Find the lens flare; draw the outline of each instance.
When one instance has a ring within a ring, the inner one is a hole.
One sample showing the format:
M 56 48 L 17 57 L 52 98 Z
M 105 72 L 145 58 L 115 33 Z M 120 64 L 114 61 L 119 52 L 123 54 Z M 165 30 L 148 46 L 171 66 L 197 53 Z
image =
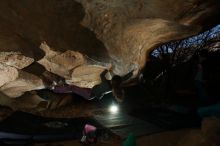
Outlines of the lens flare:
M 118 106 L 114 104 L 109 107 L 109 111 L 114 114 L 118 112 L 119 110 Z

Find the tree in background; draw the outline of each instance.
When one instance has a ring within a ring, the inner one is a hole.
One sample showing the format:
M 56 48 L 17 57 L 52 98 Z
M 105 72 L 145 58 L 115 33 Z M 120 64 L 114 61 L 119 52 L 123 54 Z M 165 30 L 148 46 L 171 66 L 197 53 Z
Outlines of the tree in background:
M 146 86 L 151 88 L 157 96 L 172 96 L 169 94 L 179 87 L 173 87 L 177 84 L 178 80 L 180 80 L 178 84 L 181 86 L 188 86 L 183 83 L 184 79 L 189 80 L 188 84 L 193 78 L 193 60 L 197 54 L 199 52 L 204 49 L 208 50 L 209 54 L 218 54 L 220 51 L 220 25 L 217 26 L 198 35 L 190 37 L 182 40 L 172 41 L 162 45 L 153 50 L 149 55 L 152 60 L 149 62 L 147 62 L 144 72 L 144 77 L 146 81 Z M 220 60 L 215 60 L 216 64 Z M 219 57 L 214 57 L 215 59 Z M 213 58 L 213 56 L 209 57 Z

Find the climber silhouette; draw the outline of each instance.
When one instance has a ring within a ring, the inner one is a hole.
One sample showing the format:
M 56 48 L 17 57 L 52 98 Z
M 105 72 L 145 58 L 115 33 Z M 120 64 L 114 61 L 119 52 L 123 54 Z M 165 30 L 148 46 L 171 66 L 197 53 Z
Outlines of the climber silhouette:
M 97 85 L 96 85 L 92 88 L 84 88 L 73 85 L 64 84 L 62 85 L 58 85 L 54 84 L 51 89 L 53 92 L 58 93 L 73 93 L 77 94 L 81 96 L 87 100 L 91 100 L 96 99 L 100 100 L 106 95 L 112 93 L 115 98 L 118 102 L 122 102 L 124 97 L 124 90 L 122 85 L 123 81 L 125 81 L 129 79 L 133 74 L 133 70 L 127 74 L 125 76 L 121 77 L 117 75 L 114 75 L 111 80 L 107 80 L 105 76 L 110 71 L 106 69 L 100 75 L 101 83 Z
M 100 100 L 106 95 L 110 93 L 112 93 L 115 98 L 118 102 L 122 102 L 124 98 L 124 92 L 123 85 L 122 83 L 130 78 L 133 74 L 133 70 L 124 76 L 122 77 L 117 75 L 113 75 L 112 79 L 111 80 L 107 80 L 105 76 L 109 71 L 108 70 L 104 70 L 100 75 L 101 81 L 101 83 L 97 85 L 92 88 L 92 97 L 96 98 L 96 99 Z

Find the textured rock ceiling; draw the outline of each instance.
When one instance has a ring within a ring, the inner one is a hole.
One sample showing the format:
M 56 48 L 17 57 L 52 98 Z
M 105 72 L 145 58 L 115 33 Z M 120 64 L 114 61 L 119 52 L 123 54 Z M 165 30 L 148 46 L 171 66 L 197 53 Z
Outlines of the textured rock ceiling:
M 91 87 L 99 83 L 99 75 L 102 70 L 109 67 L 112 63 L 114 74 L 123 75 L 135 68 L 137 71 L 143 68 L 147 58 L 147 54 L 156 46 L 162 43 L 190 36 L 219 23 L 218 17 L 219 12 L 219 0 L 74 0 L 21 0 L 19 1 L 9 0 L 0 1 L 0 87 L 0 91 L 11 97 L 17 97 L 28 91 L 45 88 L 46 84 L 46 80 L 53 80 L 51 72 L 65 78 L 69 84 L 74 84 L 83 87 Z M 137 77 L 136 73 L 133 78 Z

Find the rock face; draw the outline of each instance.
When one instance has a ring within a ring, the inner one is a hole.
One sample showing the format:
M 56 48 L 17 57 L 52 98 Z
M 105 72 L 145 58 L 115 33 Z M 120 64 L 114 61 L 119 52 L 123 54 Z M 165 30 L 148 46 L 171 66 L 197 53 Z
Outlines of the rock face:
M 17 69 L 13 67 L 7 66 L 6 65 L 1 63 L 0 66 L 0 74 L 1 78 L 0 82 L 0 86 L 4 85 L 4 84 L 14 80 L 18 77 L 18 73 Z
M 30 65 L 30 64 L 34 62 L 35 61 L 31 58 L 23 56 L 21 53 L 17 52 L 0 52 L 0 77 L 1 75 L 0 86 L 1 86 L 8 82 L 15 80 L 18 76 L 18 69 L 21 69 L 25 67 Z
M 81 53 L 75 51 L 71 51 L 69 50 L 62 53 L 57 51 L 53 51 L 46 43 L 42 43 L 40 47 L 45 53 L 46 54 L 44 58 L 38 61 L 38 63 L 45 67 L 47 71 L 51 72 L 64 78 L 68 84 L 73 84 L 82 87 L 92 88 L 92 87 L 100 82 L 99 74 L 104 70 L 106 65 L 102 63 L 101 62 L 99 66 L 99 63 L 95 64 L 91 62 L 88 57 L 83 56 Z
M 28 66 L 34 62 L 34 59 L 32 58 L 27 57 L 23 55 L 19 52 L 0 52 L 0 62 L 5 64 L 5 65 L 14 67 L 18 69 L 23 69 L 23 68 Z
M 0 88 L 0 91 L 4 93 L 6 95 L 13 98 L 21 96 L 24 92 L 33 90 L 37 90 L 45 88 L 45 87 L 42 80 L 39 77 L 29 73 L 21 71 L 19 71 L 19 75 L 18 75 L 17 79 L 16 79 L 5 84 Z
M 217 17 L 220 13 L 219 8 L 219 1 L 215 0 L 177 0 L 125 0 L 51 0 L 47 1 L 43 0 L 30 0 L 14 1 L 9 0 L 0 2 L 0 69 L 1 67 L 0 90 L 10 97 L 16 97 L 27 91 L 44 88 L 45 84 L 44 79 L 41 75 L 46 71 L 53 73 L 64 78 L 68 83 L 83 87 L 91 87 L 100 82 L 99 75 L 103 70 L 111 65 L 114 73 L 123 76 L 132 70 L 136 71 L 131 80 L 137 77 L 138 73 L 144 66 L 148 58 L 148 53 L 156 46 L 167 41 L 179 39 L 196 34 L 202 30 L 207 29 L 219 23 Z M 37 67 L 34 70 L 29 68 L 33 66 Z
M 85 60 L 82 54 L 78 52 L 70 51 L 66 51 L 62 53 L 63 52 L 52 51 L 49 46 L 45 43 L 42 43 L 40 47 L 44 52 L 45 50 L 45 57 L 37 62 L 44 66 L 47 70 L 53 73 L 61 76 L 66 78 L 70 78 L 71 70 L 80 65 L 84 64 Z
M 32 78 L 34 78 L 34 77 L 28 73 L 27 73 L 21 70 L 34 62 L 34 59 L 27 57 L 23 55 L 19 52 L 0 52 L 0 73 L 1 77 L 0 84 L 0 91 L 1 91 L 5 94 L 10 97 L 17 97 L 23 94 L 24 92 L 32 90 L 39 87 L 37 86 L 39 85 L 44 88 L 43 84 L 41 85 L 32 80 L 37 80 Z
M 209 18 L 205 16 L 209 16 L 219 13 L 216 11 L 219 6 L 215 1 L 201 1 L 195 0 L 189 1 L 179 0 L 181 1 L 168 0 L 164 1 L 156 0 L 129 0 L 125 1 L 121 0 L 101 1 L 91 0 L 92 1 L 82 0 L 77 0 L 84 6 L 86 14 L 83 20 L 82 24 L 95 32 L 97 36 L 105 45 L 115 66 L 114 71 L 118 74 L 122 75 L 132 69 L 133 69 L 134 64 L 138 65 L 138 68 L 142 68 L 147 60 L 147 54 L 157 45 L 172 40 L 180 39 L 198 33 L 205 25 L 205 21 Z
M 101 74 L 104 69 L 102 66 L 95 65 L 97 66 L 91 65 L 84 65 L 80 66 L 73 70 L 72 74 L 71 75 L 71 80 L 67 80 L 68 83 L 78 85 L 76 86 L 91 88 L 92 88 L 94 84 L 95 85 L 100 83 L 100 79 L 99 74 Z

